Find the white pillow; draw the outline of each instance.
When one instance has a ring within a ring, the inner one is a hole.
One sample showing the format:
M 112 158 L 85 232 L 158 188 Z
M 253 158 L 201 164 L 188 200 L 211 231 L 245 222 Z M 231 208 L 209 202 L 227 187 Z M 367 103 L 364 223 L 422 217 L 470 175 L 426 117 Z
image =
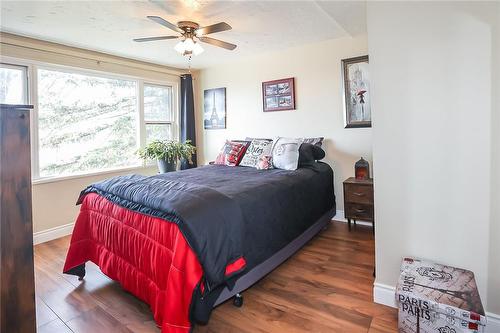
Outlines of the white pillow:
M 271 155 L 273 141 L 265 139 L 254 139 L 251 143 L 247 149 L 243 158 L 239 165 L 242 166 L 257 167 L 261 158 L 265 156 Z
M 296 170 L 298 166 L 299 152 L 299 148 L 304 138 L 285 138 L 279 137 L 274 140 L 272 151 L 272 162 L 274 167 L 276 168 L 288 170 Z

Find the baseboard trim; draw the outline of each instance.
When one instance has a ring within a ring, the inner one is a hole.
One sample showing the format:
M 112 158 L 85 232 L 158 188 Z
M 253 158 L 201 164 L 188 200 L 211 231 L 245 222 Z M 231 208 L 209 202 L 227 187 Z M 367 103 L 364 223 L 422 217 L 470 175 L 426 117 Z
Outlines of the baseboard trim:
M 493 333 L 500 332 L 500 315 L 488 312 L 486 312 L 487 321 L 486 332 L 487 333 Z
M 69 235 L 73 232 L 74 223 L 69 223 L 64 225 L 52 228 L 37 232 L 33 233 L 33 241 L 34 245 L 46 242 L 65 236 Z
M 395 287 L 379 283 L 374 283 L 374 287 L 373 294 L 374 302 L 380 304 L 396 308 L 397 306 L 395 298 Z
M 332 221 L 335 221 L 347 223 L 347 221 L 345 218 L 344 211 L 342 210 L 336 210 L 336 214 L 335 217 L 332 218 Z M 358 221 L 357 219 L 356 224 L 367 226 L 372 226 L 372 222 L 364 221 Z
M 397 307 L 395 296 L 395 287 L 379 283 L 374 283 L 374 287 L 373 294 L 374 302 L 380 304 L 388 306 L 395 308 Z M 495 333 L 500 332 L 500 315 L 489 312 L 486 312 L 487 322 L 485 333 Z

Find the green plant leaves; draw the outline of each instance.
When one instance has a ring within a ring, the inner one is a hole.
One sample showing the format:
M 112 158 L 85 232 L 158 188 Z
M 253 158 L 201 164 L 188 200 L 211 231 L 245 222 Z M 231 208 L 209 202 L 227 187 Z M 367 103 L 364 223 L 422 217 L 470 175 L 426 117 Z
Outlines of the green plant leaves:
M 137 151 L 140 158 L 145 160 L 147 159 L 164 160 L 168 162 L 176 162 L 182 159 L 186 160 L 192 165 L 192 156 L 196 151 L 196 147 L 192 145 L 190 139 L 183 143 L 177 141 L 169 140 L 155 140 L 150 143 L 143 148 Z

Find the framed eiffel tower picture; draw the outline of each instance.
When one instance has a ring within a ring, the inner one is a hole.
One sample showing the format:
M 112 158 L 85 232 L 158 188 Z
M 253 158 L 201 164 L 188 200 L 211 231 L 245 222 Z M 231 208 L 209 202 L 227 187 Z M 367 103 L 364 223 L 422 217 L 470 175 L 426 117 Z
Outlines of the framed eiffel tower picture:
M 220 88 L 210 89 L 204 90 L 204 129 L 226 129 L 226 87 Z

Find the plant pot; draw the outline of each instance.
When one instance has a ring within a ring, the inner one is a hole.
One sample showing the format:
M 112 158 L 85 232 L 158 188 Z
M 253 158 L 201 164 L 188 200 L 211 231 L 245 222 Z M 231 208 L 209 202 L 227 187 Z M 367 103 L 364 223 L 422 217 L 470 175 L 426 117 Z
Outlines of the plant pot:
M 158 168 L 160 173 L 165 173 L 173 171 L 175 171 L 177 166 L 177 163 L 173 161 L 159 160 L 157 160 Z

